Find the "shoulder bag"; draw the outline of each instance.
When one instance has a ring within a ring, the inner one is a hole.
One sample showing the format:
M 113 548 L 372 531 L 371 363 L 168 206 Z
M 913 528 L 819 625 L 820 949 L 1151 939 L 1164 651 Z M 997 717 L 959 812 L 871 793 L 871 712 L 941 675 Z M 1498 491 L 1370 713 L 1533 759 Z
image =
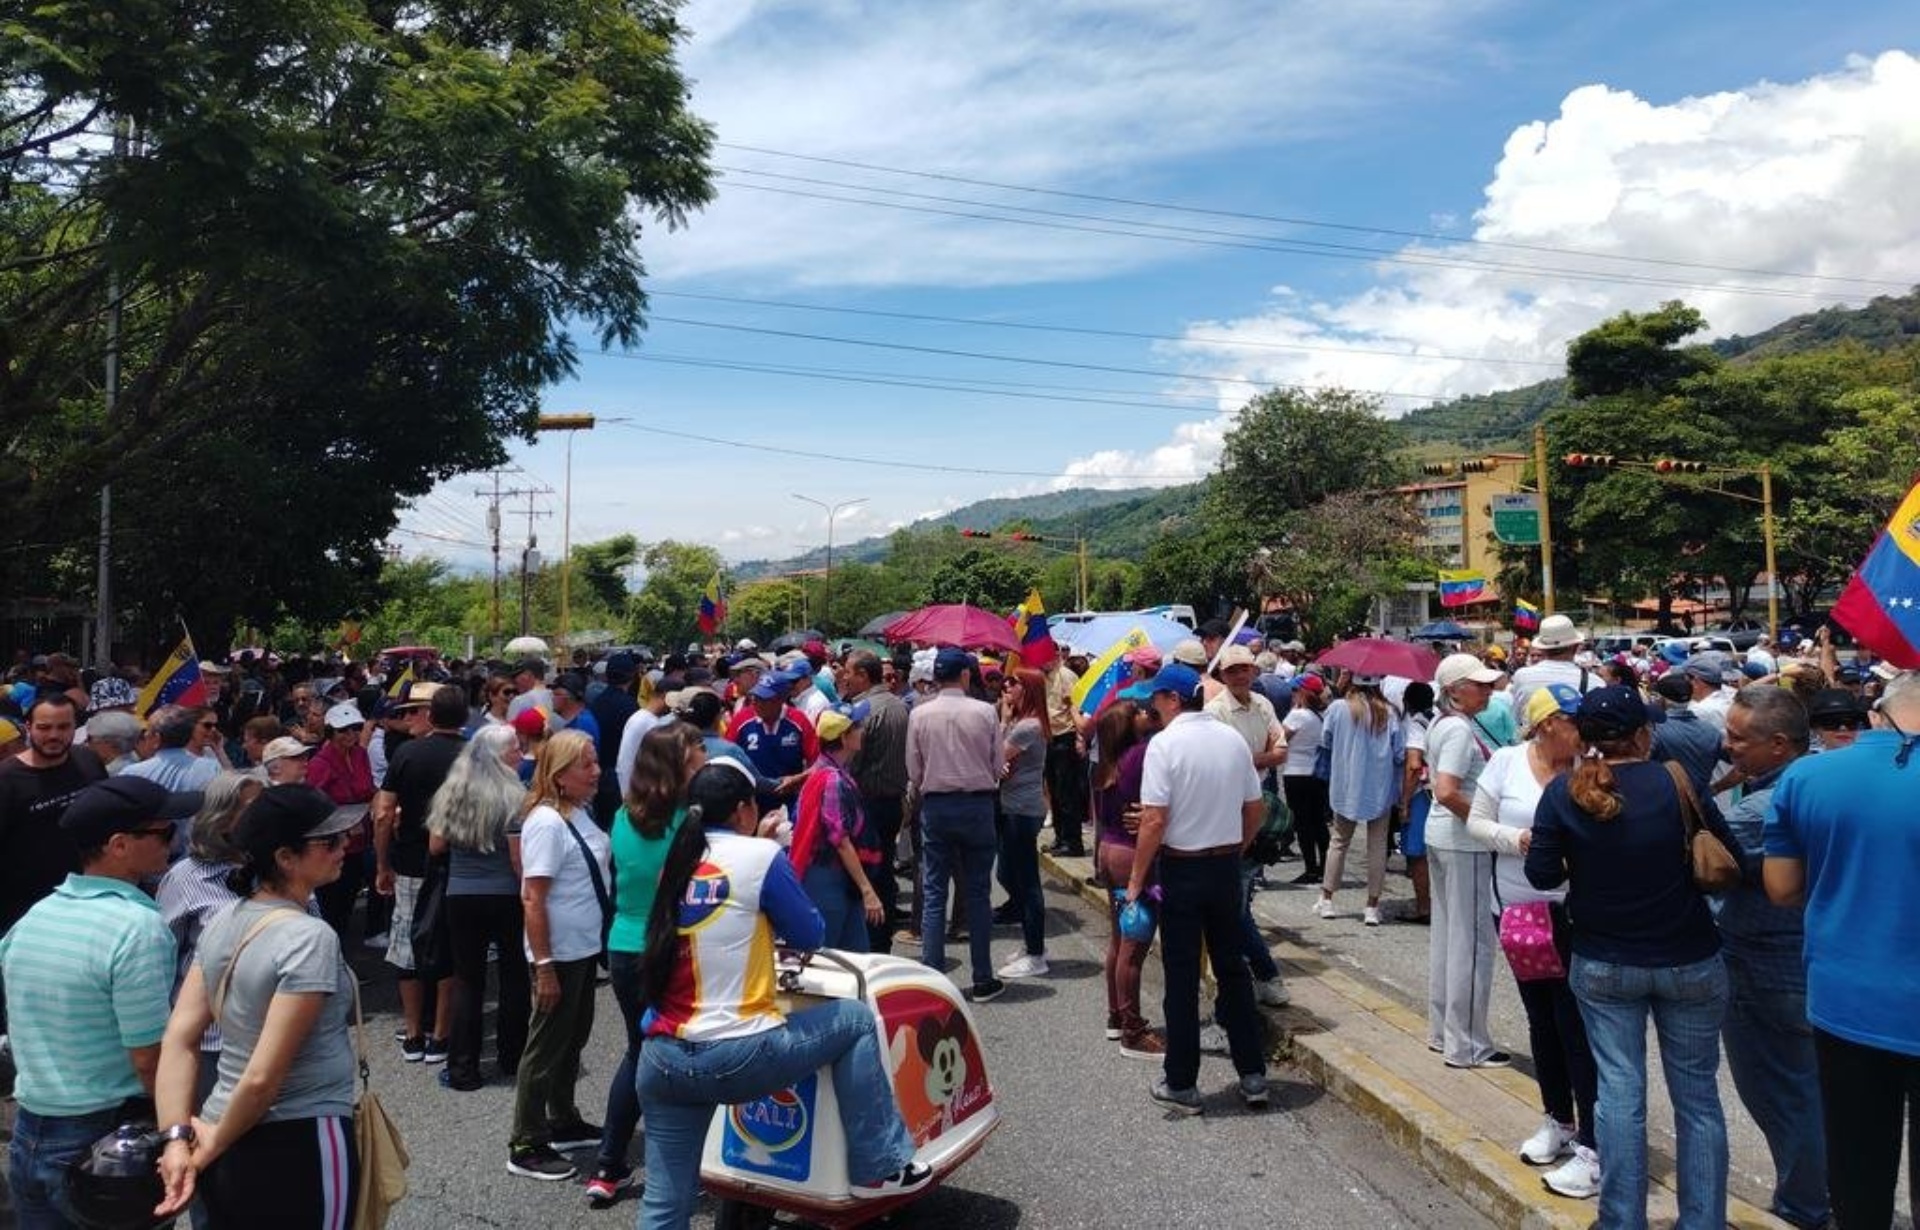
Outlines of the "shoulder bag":
M 1679 798 L 1685 836 L 1683 847 L 1694 884 L 1701 892 L 1712 893 L 1724 892 L 1738 885 L 1742 877 L 1740 863 L 1718 836 L 1705 826 L 1699 802 L 1685 772 L 1677 762 L 1667 760 L 1665 767 L 1673 782 Z
M 577 845 L 585 861 L 602 917 L 600 932 L 600 951 L 597 959 L 603 968 L 607 965 L 610 930 L 615 913 L 615 904 L 598 862 L 589 846 L 574 825 L 570 817 L 562 816 L 561 822 Z

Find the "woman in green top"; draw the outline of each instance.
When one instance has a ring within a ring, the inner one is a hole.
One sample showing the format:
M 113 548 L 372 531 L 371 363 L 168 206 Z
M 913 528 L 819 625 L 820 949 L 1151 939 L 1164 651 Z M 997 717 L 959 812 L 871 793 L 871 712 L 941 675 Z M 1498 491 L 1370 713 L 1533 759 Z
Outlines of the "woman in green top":
M 653 907 L 660 874 L 675 833 L 684 817 L 687 782 L 707 760 L 701 733 L 692 723 L 673 721 L 650 730 L 640 744 L 624 806 L 615 815 L 610 836 L 613 848 L 615 912 L 607 942 L 611 986 L 623 1015 L 627 1046 L 610 1088 L 597 1165 L 587 1185 L 588 1201 L 598 1207 L 612 1202 L 632 1176 L 626 1157 L 641 1114 L 635 1080 L 641 1033 L 640 965 L 646 946 L 647 919 Z

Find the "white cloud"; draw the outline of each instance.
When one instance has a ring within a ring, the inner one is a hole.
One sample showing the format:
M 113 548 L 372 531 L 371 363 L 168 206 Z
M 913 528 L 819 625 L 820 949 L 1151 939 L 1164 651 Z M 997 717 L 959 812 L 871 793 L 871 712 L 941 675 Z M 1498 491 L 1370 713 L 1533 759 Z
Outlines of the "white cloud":
M 1135 193 L 1182 159 L 1326 136 L 1354 117 L 1415 94 L 1436 76 L 1454 33 L 1499 0 L 1358 0 L 1335 6 L 1300 0 L 1217 0 L 1199 7 L 1134 0 L 952 0 L 940 3 L 695 0 L 683 17 L 693 36 L 683 56 L 697 112 L 714 122 L 723 142 L 1008 182 L 1091 190 L 1120 185 Z M 752 176 L 721 177 L 718 198 L 685 232 L 648 239 L 648 264 L 662 280 L 722 274 L 773 284 L 980 286 L 1084 278 L 1179 256 L 1178 245 L 831 203 L 755 190 Z M 716 164 L 944 195 L 1045 206 L 1033 197 L 786 160 L 722 148 Z M 841 189 L 796 183 L 777 185 L 804 192 L 841 193 Z
M 1655 104 L 1598 84 L 1571 91 L 1554 119 L 1522 125 L 1507 141 L 1475 220 L 1475 240 L 1579 250 L 1580 256 L 1423 240 L 1402 250 L 1412 260 L 1526 266 L 1528 271 L 1380 263 L 1376 285 L 1344 299 L 1307 302 L 1279 286 L 1264 309 L 1236 320 L 1194 322 L 1175 353 L 1192 373 L 1293 385 L 1336 385 L 1385 393 L 1388 413 L 1398 414 L 1424 401 L 1527 384 L 1558 373 L 1567 341 L 1611 314 L 1681 297 L 1705 313 L 1715 336 L 1756 331 L 1797 313 L 1901 291 L 1920 268 L 1920 217 L 1909 208 L 1912 185 L 1920 181 L 1920 59 L 1896 50 L 1802 81 Z M 1247 386 L 1222 383 L 1221 416 L 1181 426 L 1165 446 L 1143 453 L 1102 452 L 1073 463 L 1091 474 L 1161 468 L 1162 458 L 1212 454 Z M 1885 285 L 1621 262 L 1621 256 L 1721 267 L 1882 281 Z M 1581 280 L 1565 271 L 1632 275 L 1642 284 Z M 1312 351 L 1273 350 L 1275 344 L 1309 345 Z

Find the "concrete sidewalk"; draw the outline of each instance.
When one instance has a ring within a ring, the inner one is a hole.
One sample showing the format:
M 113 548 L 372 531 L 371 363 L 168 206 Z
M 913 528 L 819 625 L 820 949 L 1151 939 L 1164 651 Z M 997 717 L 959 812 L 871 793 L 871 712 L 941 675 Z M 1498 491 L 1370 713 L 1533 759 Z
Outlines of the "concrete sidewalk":
M 1293 1004 L 1268 1014 L 1280 1055 L 1372 1122 L 1456 1193 L 1496 1223 L 1517 1230 L 1584 1230 L 1595 1223 L 1596 1204 L 1563 1198 L 1544 1188 L 1540 1170 L 1522 1163 L 1515 1149 L 1540 1123 L 1539 1095 L 1529 1069 L 1451 1070 L 1426 1048 L 1425 980 L 1428 928 L 1403 923 L 1363 929 L 1359 886 L 1342 889 L 1343 919 L 1319 920 L 1309 912 L 1317 889 L 1292 886 L 1255 893 L 1255 914 L 1280 965 Z M 1791 1230 L 1765 1210 L 1773 1170 L 1765 1148 L 1726 1081 L 1723 1095 L 1733 1152 L 1728 1223 L 1743 1230 Z M 1654 1225 L 1671 1225 L 1676 1214 L 1671 1113 L 1658 1072 L 1657 1049 L 1649 1042 L 1650 1217 Z M 1496 1041 L 1524 1066 L 1526 1033 L 1512 982 L 1503 972 L 1495 978 L 1496 1002 L 1506 1001 L 1494 1020 Z M 1092 861 L 1042 854 L 1043 871 L 1101 904 L 1106 891 L 1087 883 Z M 1296 876 L 1301 864 L 1287 861 L 1267 870 L 1276 884 Z M 1390 920 L 1409 903 L 1385 902 Z M 1389 971 L 1385 979 L 1368 972 L 1376 965 Z

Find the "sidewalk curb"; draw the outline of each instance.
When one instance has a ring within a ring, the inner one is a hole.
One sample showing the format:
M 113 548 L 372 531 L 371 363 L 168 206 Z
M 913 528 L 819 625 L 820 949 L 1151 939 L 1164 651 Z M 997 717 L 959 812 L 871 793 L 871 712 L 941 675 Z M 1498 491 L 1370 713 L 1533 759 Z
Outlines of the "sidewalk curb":
M 1273 1038 L 1273 1056 L 1291 1064 L 1332 1096 L 1380 1128 L 1385 1136 L 1420 1161 L 1436 1178 L 1497 1225 L 1510 1230 L 1585 1230 L 1595 1224 L 1596 1205 L 1557 1196 L 1543 1188 L 1540 1170 L 1524 1164 L 1507 1144 L 1489 1139 L 1481 1129 L 1425 1091 L 1421 1075 L 1393 1069 L 1339 1037 L 1338 1019 L 1327 1019 L 1297 1004 L 1284 1009 L 1263 1009 Z M 1337 1003 L 1352 1013 L 1406 1033 L 1422 1023 L 1407 1006 L 1317 961 L 1312 947 L 1296 938 L 1274 946 L 1275 958 L 1285 967 L 1287 985 L 1297 991 L 1309 985 L 1322 992 L 1302 997 Z M 1042 871 L 1099 908 L 1108 905 L 1106 891 L 1087 883 L 1090 860 L 1065 860 L 1042 851 Z M 1744 1230 L 1790 1230 L 1785 1223 L 1730 1195 L 1727 1225 Z M 1673 1201 L 1671 1160 L 1650 1149 L 1653 1212 Z M 1503 1093 L 1525 1102 L 1533 1096 L 1531 1082 L 1515 1071 L 1489 1071 L 1482 1074 Z

